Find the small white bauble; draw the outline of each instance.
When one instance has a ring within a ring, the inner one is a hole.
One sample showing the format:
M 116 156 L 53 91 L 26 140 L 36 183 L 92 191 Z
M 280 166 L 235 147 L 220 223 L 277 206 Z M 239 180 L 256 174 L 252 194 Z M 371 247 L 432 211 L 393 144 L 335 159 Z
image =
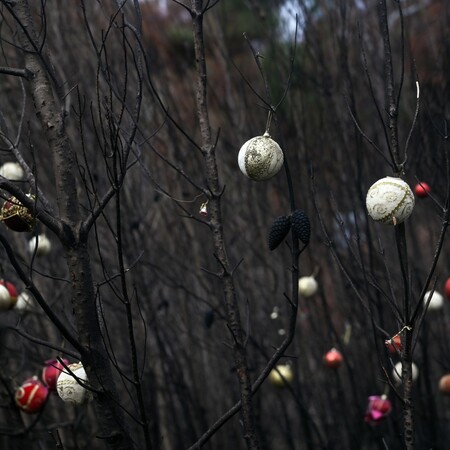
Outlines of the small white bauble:
M 10 310 L 11 306 L 11 296 L 8 290 L 5 285 L 0 285 L 0 311 Z
M 429 304 L 428 306 L 428 310 L 438 310 L 442 308 L 444 304 L 444 298 L 439 292 L 435 291 L 434 291 Z M 430 296 L 432 292 L 433 291 L 427 291 L 424 297 L 424 304 L 426 305 Z
M 269 179 L 276 175 L 280 170 L 283 164 L 284 160 L 283 152 L 278 144 L 270 136 L 267 132 L 262 136 L 258 136 L 251 139 L 244 143 L 241 148 L 238 155 L 238 162 L 240 169 L 244 175 L 255 181 L 264 181 Z
M 415 202 L 414 195 L 408 184 L 400 178 L 390 177 L 386 177 L 377 181 L 369 188 L 366 199 L 366 205 L 369 215 L 376 221 L 395 225 L 404 221 L 410 216 L 413 210 Z
M 288 364 L 278 364 L 269 374 L 269 379 L 274 386 L 283 387 L 287 384 L 291 383 L 293 379 L 293 372 L 291 366 Z
M 89 397 L 89 391 L 79 384 L 77 380 L 65 368 L 59 376 L 57 382 L 57 392 L 60 398 L 64 401 L 76 404 L 83 404 Z M 85 384 L 88 382 L 85 370 L 81 362 L 77 363 L 74 363 L 67 366 L 73 373 L 78 378 Z
M 7 162 L 0 167 L 0 175 L 9 180 L 14 181 L 18 181 L 23 180 L 24 176 L 24 172 L 21 166 L 16 162 Z
M 400 384 L 402 380 L 402 364 L 403 363 L 399 362 L 395 364 L 394 369 L 392 373 L 393 378 L 397 384 Z M 417 365 L 414 363 L 412 363 L 412 380 L 414 381 L 418 378 L 419 372 Z
M 33 297 L 28 292 L 24 291 L 25 292 L 22 292 L 18 295 L 17 300 L 14 306 L 14 309 L 21 311 L 29 311 L 33 309 L 34 309 L 35 304 L 34 303 Z
M 317 282 L 313 276 L 306 276 L 300 278 L 298 284 L 299 294 L 304 297 L 309 297 L 313 295 L 317 292 L 318 287 L 318 283 Z
M 31 254 L 35 254 L 37 255 L 35 256 L 43 256 L 47 255 L 50 251 L 51 249 L 51 245 L 50 241 L 45 234 L 40 234 L 40 235 L 32 237 L 29 242 L 29 250 Z M 37 249 L 36 249 L 36 245 L 37 245 Z M 36 250 L 36 254 L 35 252 L 35 248 Z

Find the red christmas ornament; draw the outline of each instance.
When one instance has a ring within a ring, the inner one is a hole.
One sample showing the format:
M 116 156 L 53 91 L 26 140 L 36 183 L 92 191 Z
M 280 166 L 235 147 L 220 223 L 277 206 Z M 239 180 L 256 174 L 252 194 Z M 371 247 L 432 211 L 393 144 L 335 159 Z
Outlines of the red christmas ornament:
M 450 374 L 446 374 L 440 379 L 439 384 L 439 389 L 443 394 L 450 395 Z
M 425 182 L 420 182 L 415 186 L 414 191 L 417 197 L 422 198 L 426 198 L 431 191 L 431 190 L 430 186 Z
M 35 376 L 29 379 L 28 379 L 16 390 L 15 399 L 17 406 L 23 411 L 29 413 L 35 413 L 42 409 L 47 399 L 48 393 L 48 388 Z
M 385 341 L 385 344 L 388 350 L 391 354 L 396 354 L 396 353 L 401 351 L 402 349 L 401 339 L 400 335 L 396 335 L 391 339 Z
M 380 396 L 375 396 L 369 396 L 368 400 L 368 404 L 364 419 L 366 423 L 376 424 L 382 420 L 388 415 L 389 415 L 392 409 L 391 401 L 384 395 Z
M 337 349 L 333 348 L 325 354 L 324 358 L 324 362 L 326 366 L 333 369 L 338 368 L 341 364 L 343 360 L 343 356 L 342 355 Z
M 450 299 L 450 278 L 448 278 L 445 284 L 444 291 L 445 294 L 448 299 Z
M 60 374 L 64 369 L 64 366 L 56 359 L 52 359 L 45 362 L 45 366 L 42 371 L 42 378 L 43 382 L 47 385 L 50 390 L 55 391 L 56 389 L 57 380 Z M 69 365 L 69 361 L 66 359 L 62 359 L 62 360 L 66 366 Z
M 2 286 L 0 294 L 1 299 L 0 300 L 1 306 L 0 304 L 0 309 L 5 310 L 12 308 L 16 304 L 18 295 L 18 291 L 13 284 L 4 280 L 0 280 L 0 286 Z
M 7 200 L 6 200 L 1 209 L 1 218 L 7 227 L 14 231 L 21 232 L 27 232 L 32 230 L 34 225 L 34 218 L 29 209 L 22 205 L 19 200 L 14 197 L 11 197 Z

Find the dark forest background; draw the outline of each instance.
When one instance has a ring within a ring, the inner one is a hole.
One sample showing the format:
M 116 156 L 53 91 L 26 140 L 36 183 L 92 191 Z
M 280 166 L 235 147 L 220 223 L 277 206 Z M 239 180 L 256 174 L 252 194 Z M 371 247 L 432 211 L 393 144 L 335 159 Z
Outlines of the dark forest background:
M 198 212 L 211 187 L 197 112 L 198 78 L 191 17 L 187 10 L 200 4 L 148 1 L 0 1 L 0 101 L 1 163 L 19 160 L 27 169 L 27 181 L 1 183 L 2 197 L 36 195 L 36 227 L 29 233 L 16 233 L 1 224 L 0 276 L 35 296 L 30 309 L 0 312 L 0 448 L 8 449 L 148 448 L 174 450 L 192 448 L 201 436 L 241 398 L 224 289 L 212 229 Z M 240 172 L 236 158 L 243 142 L 266 131 L 267 105 L 275 105 L 288 92 L 272 118 L 271 136 L 282 146 L 290 168 L 297 205 L 308 214 L 312 226 L 310 245 L 299 255 L 299 276 L 314 275 L 320 287 L 313 297 L 299 298 L 294 338 L 278 362 L 291 364 L 294 380 L 282 389 L 266 380 L 252 398 L 255 432 L 261 449 L 404 449 L 403 393 L 390 374 L 402 355 L 390 353 L 384 343 L 406 325 L 392 311 L 401 307 L 405 286 L 393 226 L 377 224 L 368 217 L 365 206 L 366 191 L 377 179 L 395 174 L 389 161 L 390 136 L 386 103 L 386 73 L 383 29 L 380 25 L 380 2 L 309 0 L 230 0 L 204 3 L 203 32 L 206 57 L 209 115 L 221 192 L 220 221 L 240 313 L 249 378 L 255 381 L 291 327 L 291 240 L 270 252 L 266 235 L 275 217 L 290 214 L 289 189 L 283 172 L 267 182 L 252 182 Z M 422 302 L 424 286 L 442 292 L 450 271 L 450 244 L 444 238 L 438 260 L 435 255 L 448 208 L 448 128 L 450 97 L 450 4 L 443 0 L 386 1 L 401 151 L 409 140 L 402 176 L 413 188 L 419 180 L 430 184 L 432 197 L 420 198 L 405 225 L 412 307 Z M 76 407 L 52 394 L 39 414 L 20 413 L 14 402 L 14 391 L 28 376 L 39 375 L 45 361 L 58 356 L 85 362 L 90 379 L 97 375 L 95 357 L 81 317 L 90 316 L 97 344 L 110 367 L 112 408 L 121 410 L 120 424 L 130 439 L 116 447 L 108 439 L 114 434 L 102 420 L 101 398 Z M 450 301 L 446 299 L 442 309 L 428 312 L 415 330 L 412 359 L 420 371 L 412 393 L 416 449 L 444 449 L 450 446 L 450 397 L 438 391 L 438 380 L 450 371 Z M 30 54 L 38 56 L 39 69 L 48 75 L 60 123 L 59 134 L 70 141 L 58 161 L 58 144 L 48 136 L 53 124 L 43 122 L 32 76 L 10 74 L 5 68 L 28 68 Z M 214 432 L 203 448 L 218 450 L 253 448 L 244 438 L 243 421 L 239 412 Z M 386 393 L 394 406 L 391 415 L 375 426 L 364 422 L 368 396 Z M 30 253 L 27 241 L 44 232 L 53 246 L 47 257 Z M 333 370 L 323 364 L 323 355 L 334 346 L 343 354 L 343 366 Z M 64 327 L 82 345 L 77 349 L 53 319 L 38 303 L 45 302 Z M 87 254 L 92 282 L 77 284 L 87 268 L 76 264 Z M 72 174 L 74 190 L 65 190 L 60 164 Z M 410 135 L 417 103 L 416 80 L 420 86 L 420 103 L 416 123 Z M 35 35 L 26 32 L 25 23 L 34 23 Z M 78 218 L 70 214 L 70 204 L 77 204 Z M 295 14 L 298 18 L 297 40 L 294 46 Z M 81 314 L 83 298 L 91 304 Z

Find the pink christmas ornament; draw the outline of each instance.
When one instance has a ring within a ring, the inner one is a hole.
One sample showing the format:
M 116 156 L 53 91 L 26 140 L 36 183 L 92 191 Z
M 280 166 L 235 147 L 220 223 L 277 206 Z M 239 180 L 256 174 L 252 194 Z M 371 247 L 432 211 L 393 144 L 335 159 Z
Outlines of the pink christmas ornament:
M 57 381 L 59 376 L 64 369 L 64 367 L 57 359 L 53 359 L 45 362 L 45 366 L 42 371 L 42 378 L 43 382 L 47 385 L 50 390 L 55 391 L 56 389 Z M 67 367 L 70 362 L 66 359 L 61 359 Z
M 379 395 L 368 396 L 368 404 L 364 419 L 366 423 L 374 424 L 378 423 L 391 413 L 392 407 L 390 400 L 388 399 L 386 395 L 378 396 Z

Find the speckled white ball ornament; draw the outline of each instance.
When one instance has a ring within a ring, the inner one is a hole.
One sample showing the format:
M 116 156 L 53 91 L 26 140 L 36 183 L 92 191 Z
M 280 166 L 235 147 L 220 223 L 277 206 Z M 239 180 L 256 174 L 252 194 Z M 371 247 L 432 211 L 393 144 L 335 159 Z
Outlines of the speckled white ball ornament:
M 402 373 L 402 364 L 403 363 L 399 362 L 395 364 L 394 369 L 392 373 L 392 376 L 396 383 L 399 384 L 401 383 Z M 412 363 L 412 380 L 415 381 L 418 377 L 419 373 L 419 369 L 415 363 Z
M 59 396 L 63 401 L 75 404 L 81 404 L 90 398 L 90 392 L 78 383 L 78 382 L 65 368 L 59 376 L 57 382 L 57 392 Z M 77 363 L 74 363 L 67 366 L 73 373 L 78 378 L 84 383 L 88 383 L 86 372 L 81 362 Z
M 318 283 L 317 282 L 313 276 L 306 276 L 300 278 L 298 284 L 299 294 L 304 297 L 309 297 L 313 295 L 317 292 L 318 287 Z
M 369 214 L 375 221 L 383 223 L 395 225 L 404 221 L 410 216 L 413 210 L 415 202 L 414 195 L 408 184 L 400 178 L 390 177 L 386 177 L 377 181 L 369 188 L 366 199 L 366 206 Z
M 36 254 L 36 256 L 44 256 L 48 254 L 50 252 L 51 248 L 51 243 L 50 241 L 45 234 L 40 234 L 40 235 L 32 237 L 29 242 L 29 250 L 31 254 Z M 36 248 L 37 245 L 37 250 Z
M 9 180 L 14 181 L 19 181 L 24 179 L 24 172 L 21 166 L 16 162 L 7 162 L 0 167 L 0 175 Z
M 429 304 L 428 306 L 428 310 L 435 310 L 433 311 L 439 310 L 443 307 L 444 303 L 444 298 L 439 292 L 435 291 L 434 291 Z M 432 292 L 433 291 L 428 291 L 425 293 L 424 300 L 423 299 L 425 305 L 426 305 L 430 296 Z
M 269 179 L 276 175 L 280 170 L 284 161 L 283 153 L 280 147 L 270 136 L 267 132 L 262 136 L 258 136 L 251 139 L 244 143 L 239 151 L 238 160 L 239 167 L 243 174 L 255 181 L 264 181 Z
M 28 292 L 24 291 L 25 292 L 22 292 L 18 295 L 17 300 L 14 306 L 14 309 L 21 311 L 30 311 L 34 309 L 35 305 L 35 303 L 33 297 Z

